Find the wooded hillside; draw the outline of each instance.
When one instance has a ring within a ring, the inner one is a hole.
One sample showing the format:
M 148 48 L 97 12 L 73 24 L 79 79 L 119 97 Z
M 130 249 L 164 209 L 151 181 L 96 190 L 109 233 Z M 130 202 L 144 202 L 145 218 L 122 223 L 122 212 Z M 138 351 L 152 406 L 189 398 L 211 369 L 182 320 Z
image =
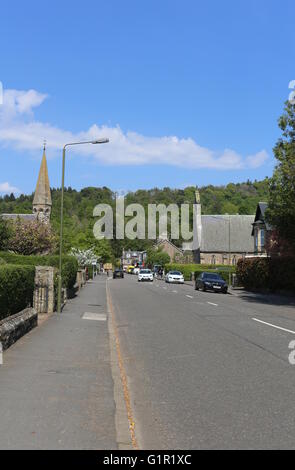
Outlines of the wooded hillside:
M 93 208 L 100 203 L 106 203 L 115 208 L 116 193 L 105 187 L 101 188 L 88 187 L 78 191 L 69 187 L 65 191 L 64 209 L 65 219 L 65 231 L 64 235 L 65 245 L 65 251 L 69 251 L 72 246 L 86 248 L 94 244 L 105 260 L 113 255 L 120 256 L 122 248 L 144 249 L 152 243 L 144 240 L 115 240 L 110 242 L 106 240 L 98 241 L 94 239 L 92 231 L 94 223 L 93 215 Z M 199 188 L 201 197 L 202 209 L 202 214 L 254 214 L 258 201 L 268 201 L 268 179 L 267 180 L 234 184 L 230 183 L 226 186 L 206 186 Z M 162 189 L 155 188 L 148 190 L 139 190 L 127 194 L 125 198 L 126 205 L 133 203 L 140 203 L 146 208 L 149 203 L 157 204 L 162 203 L 167 205 L 173 203 L 179 204 L 186 203 L 194 203 L 195 187 L 189 187 L 182 189 L 172 189 L 167 187 Z M 32 213 L 32 206 L 33 194 L 16 197 L 12 194 L 0 198 L 0 213 Z M 61 190 L 53 188 L 52 193 L 53 204 L 51 222 L 54 230 L 58 231 L 59 226 Z

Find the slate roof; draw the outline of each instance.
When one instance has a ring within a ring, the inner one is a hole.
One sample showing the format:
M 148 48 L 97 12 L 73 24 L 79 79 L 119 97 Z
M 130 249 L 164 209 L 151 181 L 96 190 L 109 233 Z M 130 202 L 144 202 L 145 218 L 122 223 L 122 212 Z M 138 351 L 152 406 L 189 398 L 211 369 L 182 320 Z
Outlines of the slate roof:
M 156 246 L 159 247 L 161 245 L 169 244 L 171 246 L 177 251 L 182 254 L 183 252 L 183 250 L 175 245 L 174 243 L 167 239 L 159 239 L 154 246 L 155 248 Z
M 223 252 L 228 253 L 230 244 L 230 251 L 240 253 L 254 253 L 254 244 L 252 234 L 252 225 L 254 221 L 254 215 L 202 215 L 202 227 L 201 248 L 201 252 Z
M 269 205 L 265 202 L 258 202 L 256 213 L 254 221 L 255 225 L 257 225 L 257 223 L 261 222 L 265 224 L 266 230 L 271 230 L 271 226 L 266 222 L 265 217 L 265 212 L 268 206 Z M 252 234 L 254 233 L 252 230 Z

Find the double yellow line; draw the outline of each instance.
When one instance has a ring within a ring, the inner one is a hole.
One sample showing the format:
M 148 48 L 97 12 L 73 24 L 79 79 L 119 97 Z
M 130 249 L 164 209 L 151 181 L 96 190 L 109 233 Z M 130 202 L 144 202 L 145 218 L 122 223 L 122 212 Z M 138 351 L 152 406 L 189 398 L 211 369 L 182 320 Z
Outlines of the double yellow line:
M 139 450 L 139 448 L 136 437 L 135 432 L 135 423 L 132 410 L 129 390 L 128 385 L 127 377 L 124 365 L 120 346 L 120 342 L 116 322 L 114 310 L 110 293 L 109 288 L 107 282 L 106 290 L 108 309 L 111 315 L 111 319 L 115 338 L 115 341 L 120 373 L 123 389 L 124 398 L 126 407 L 127 413 L 132 444 L 135 450 Z

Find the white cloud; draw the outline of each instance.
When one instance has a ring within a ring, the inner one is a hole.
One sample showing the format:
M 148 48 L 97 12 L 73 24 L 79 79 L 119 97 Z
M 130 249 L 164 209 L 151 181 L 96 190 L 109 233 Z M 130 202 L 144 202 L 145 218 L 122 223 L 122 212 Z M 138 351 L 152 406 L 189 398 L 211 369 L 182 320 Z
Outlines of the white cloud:
M 3 97 L 3 104 L 1 107 L 1 112 L 2 118 L 10 118 L 19 115 L 28 114 L 33 112 L 33 108 L 40 106 L 44 101 L 47 97 L 47 95 L 38 92 L 34 90 L 23 91 L 15 90 L 4 90 Z
M 3 182 L 5 183 L 0 183 L 0 194 L 7 194 L 16 193 L 20 193 L 20 190 L 17 188 L 11 185 L 7 182 Z
M 237 170 L 247 168 L 256 168 L 263 165 L 268 157 L 265 150 L 260 151 L 254 155 L 244 157 L 233 150 L 228 149 L 218 152 L 199 145 L 191 138 L 179 138 L 175 136 L 149 137 L 131 131 L 124 133 L 119 126 L 115 127 L 92 125 L 88 130 L 75 133 L 55 127 L 49 123 L 39 122 L 34 119 L 33 109 L 41 105 L 48 96 L 33 90 L 26 91 L 8 90 L 4 92 L 4 102 L 0 110 L 0 143 L 22 150 L 34 151 L 40 148 L 45 137 L 48 147 L 54 153 L 60 152 L 65 143 L 106 137 L 110 138 L 110 143 L 105 145 L 87 145 L 72 148 L 71 152 L 91 157 L 103 164 L 110 165 L 136 165 L 159 164 L 195 169 L 202 168 L 222 170 Z
M 250 156 L 249 155 L 246 159 L 246 164 L 251 168 L 257 168 L 261 166 L 265 163 L 268 158 L 268 155 L 266 151 L 264 150 L 262 151 L 257 153 L 257 154 Z

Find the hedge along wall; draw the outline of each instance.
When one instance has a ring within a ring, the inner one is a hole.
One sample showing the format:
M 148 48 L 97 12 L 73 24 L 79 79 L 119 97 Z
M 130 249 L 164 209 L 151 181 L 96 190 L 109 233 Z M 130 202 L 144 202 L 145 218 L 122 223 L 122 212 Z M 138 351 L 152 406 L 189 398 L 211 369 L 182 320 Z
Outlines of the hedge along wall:
M 182 272 L 185 280 L 190 280 L 192 271 L 196 277 L 204 271 L 209 272 L 213 272 L 217 273 L 221 275 L 225 281 L 229 282 L 229 274 L 235 273 L 236 269 L 235 266 L 216 265 L 196 264 L 177 264 L 174 263 L 165 265 L 165 271 L 166 273 L 171 270 L 176 270 Z
M 34 288 L 35 268 L 34 266 L 27 266 L 2 264 L 0 267 L 0 320 L 19 312 L 27 307 L 32 305 Z
M 247 289 L 268 289 L 272 291 L 281 290 L 287 290 L 295 293 L 295 258 L 275 257 L 277 258 L 250 258 L 238 261 L 237 272 L 239 283 Z
M 45 266 L 50 266 L 58 268 L 59 264 L 59 257 L 55 255 L 36 256 L 34 255 L 28 256 L 15 254 L 7 252 L 0 252 L 0 258 L 10 264 L 16 265 Z M 69 289 L 73 288 L 76 281 L 76 276 L 78 268 L 78 264 L 76 258 L 72 256 L 63 256 L 62 261 L 62 276 L 63 286 Z

